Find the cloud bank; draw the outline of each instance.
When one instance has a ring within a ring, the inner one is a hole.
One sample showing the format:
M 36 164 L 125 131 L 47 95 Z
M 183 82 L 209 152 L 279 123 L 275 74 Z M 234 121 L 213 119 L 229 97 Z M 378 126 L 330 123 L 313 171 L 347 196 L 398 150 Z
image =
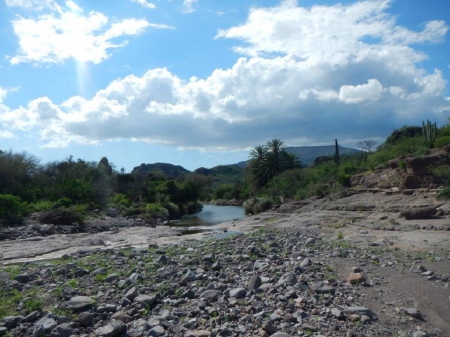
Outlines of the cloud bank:
M 242 55 L 230 69 L 216 69 L 208 78 L 182 79 L 164 68 L 150 69 L 142 76 L 131 75 L 114 81 L 89 100 L 75 95 L 58 106 L 45 96 L 29 102 L 27 106 L 12 110 L 3 105 L 0 97 L 0 123 L 12 130 L 38 130 L 43 147 L 64 147 L 73 142 L 94 144 L 125 139 L 186 148 L 221 151 L 237 150 L 263 143 L 272 138 L 280 138 L 290 145 L 330 144 L 337 137 L 342 144 L 347 141 L 374 138 L 404 124 L 418 124 L 426 118 L 444 122 L 450 111 L 450 98 L 445 97 L 447 82 L 437 68 L 432 74 L 420 67 L 420 62 L 428 57 L 417 47 L 424 43 L 442 43 L 449 28 L 444 21 L 427 22 L 420 31 L 412 31 L 397 24 L 394 16 L 388 13 L 391 0 L 367 0 L 348 5 L 301 7 L 294 1 L 288 0 L 275 7 L 267 8 L 252 8 L 244 24 L 217 32 L 216 39 L 236 39 L 235 51 Z M 111 27 L 103 33 L 101 40 L 106 41 L 105 36 L 133 35 L 144 28 L 139 24 L 119 28 Z M 94 60 L 102 60 L 105 56 L 103 48 Z

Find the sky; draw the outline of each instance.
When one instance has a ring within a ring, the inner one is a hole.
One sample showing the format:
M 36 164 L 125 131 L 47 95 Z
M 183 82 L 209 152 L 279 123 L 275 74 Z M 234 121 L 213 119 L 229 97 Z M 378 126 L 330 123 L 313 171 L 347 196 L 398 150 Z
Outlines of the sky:
M 32 153 L 44 163 L 63 160 L 71 155 L 88 161 L 99 161 L 104 155 L 119 169 L 123 167 L 127 172 L 142 163 L 164 162 L 182 166 L 189 170 L 247 161 L 250 149 L 276 138 L 283 140 L 287 146 L 333 145 L 336 138 L 342 146 L 355 147 L 358 141 L 372 139 L 380 145 L 392 131 L 405 125 L 420 125 L 428 119 L 442 127 L 450 117 L 450 46 L 449 42 L 450 0 L 372 0 L 350 1 L 317 0 L 17 0 L 0 0 L 0 149 Z

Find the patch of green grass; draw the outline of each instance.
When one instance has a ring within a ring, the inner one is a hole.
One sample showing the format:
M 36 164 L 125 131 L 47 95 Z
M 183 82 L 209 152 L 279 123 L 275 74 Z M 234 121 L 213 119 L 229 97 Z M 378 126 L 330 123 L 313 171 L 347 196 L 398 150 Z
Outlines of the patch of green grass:
M 338 240 L 342 240 L 344 237 L 342 232 L 340 231 L 339 230 L 337 238 Z
M 14 289 L 12 290 L 0 289 L 0 318 L 7 316 L 14 316 L 18 315 L 16 309 L 19 303 L 23 300 L 24 296 L 23 294 L 18 291 Z

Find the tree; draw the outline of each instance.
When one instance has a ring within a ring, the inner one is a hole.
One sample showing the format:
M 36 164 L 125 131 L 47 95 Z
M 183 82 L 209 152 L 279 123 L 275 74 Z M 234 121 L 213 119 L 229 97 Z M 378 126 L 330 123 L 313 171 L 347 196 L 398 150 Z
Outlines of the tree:
M 369 139 L 370 140 L 365 140 L 357 142 L 356 144 L 361 151 L 365 152 L 370 154 L 375 145 L 377 144 L 376 141 Z
M 274 177 L 278 175 L 285 170 L 300 167 L 300 160 L 293 154 L 287 152 L 283 141 L 279 139 L 273 139 L 262 146 L 260 145 L 256 146 L 249 154 L 250 160 L 249 167 L 247 170 L 247 181 L 256 189 L 262 188 L 264 186 Z M 251 174 L 248 174 L 249 170 Z

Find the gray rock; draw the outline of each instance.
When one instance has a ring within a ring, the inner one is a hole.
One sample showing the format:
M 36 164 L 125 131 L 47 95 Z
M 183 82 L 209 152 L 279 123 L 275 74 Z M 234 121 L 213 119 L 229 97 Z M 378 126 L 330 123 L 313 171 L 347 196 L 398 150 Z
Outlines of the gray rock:
M 182 281 L 187 282 L 191 282 L 196 280 L 196 274 L 190 270 L 188 270 L 184 276 L 182 280 Z
M 217 300 L 219 295 L 219 291 L 217 290 L 207 290 L 201 294 L 200 297 L 201 298 L 211 300 Z
M 67 309 L 75 311 L 80 311 L 89 308 L 95 304 L 95 301 L 91 298 L 87 296 L 75 296 L 65 303 L 64 302 L 64 307 Z
M 0 326 L 0 336 L 2 336 L 6 335 L 6 334 L 8 330 L 6 327 Z
M 277 330 L 277 329 L 273 324 L 271 321 L 264 321 L 261 328 L 269 334 L 274 334 Z
M 25 320 L 28 322 L 33 322 L 35 321 L 40 317 L 41 313 L 39 311 L 35 311 L 31 313 L 25 317 Z
M 341 312 L 342 311 L 336 308 L 332 308 L 331 310 L 331 314 L 337 318 L 340 319 L 344 317 L 343 313 Z
M 101 267 L 96 269 L 92 272 L 92 275 L 104 275 L 106 274 L 108 269 L 105 267 Z
M 155 296 L 143 295 L 139 295 L 133 299 L 135 303 L 140 303 L 145 306 L 150 306 L 155 303 L 156 299 Z
M 20 283 L 26 283 L 30 281 L 30 278 L 28 274 L 24 273 L 17 275 L 14 279 Z
M 308 238 L 305 243 L 306 247 L 307 246 L 315 244 L 316 240 L 315 238 Z
M 46 333 L 44 334 L 49 334 L 57 325 L 57 323 L 54 318 L 50 315 L 47 315 L 35 323 L 35 330 L 43 331 Z
M 60 337 L 68 337 L 72 336 L 73 331 L 69 323 L 64 323 L 55 327 L 52 331 L 52 332 L 51 336 Z
M 420 319 L 422 318 L 422 314 L 421 313 L 418 309 L 414 308 L 405 308 L 407 309 L 403 309 L 403 310 L 407 315 L 415 318 Z
M 308 266 L 312 264 L 312 262 L 309 258 L 305 258 L 301 263 L 300 266 L 303 268 Z
M 111 283 L 117 281 L 118 279 L 118 275 L 116 274 L 112 274 L 108 275 L 105 279 L 105 282 Z
M 272 335 L 270 336 L 273 337 L 290 337 L 292 336 L 288 334 L 283 332 L 277 332 Z
M 128 323 L 132 321 L 134 319 L 126 313 L 122 311 L 119 311 L 115 313 L 111 318 L 124 323 Z
M 9 329 L 12 329 L 16 327 L 22 322 L 23 318 L 24 317 L 18 316 L 6 316 L 2 318 L 3 327 L 4 326 Z
M 81 312 L 78 317 L 77 321 L 83 326 L 88 326 L 92 323 L 93 319 L 93 314 L 89 312 Z
M 294 272 L 288 272 L 281 277 L 276 284 L 277 286 L 284 285 L 295 285 L 297 282 L 297 278 Z
M 250 291 L 253 290 L 258 289 L 262 284 L 261 278 L 260 278 L 258 274 L 253 274 L 248 283 L 247 289 Z
M 125 299 L 126 298 L 131 301 L 139 295 L 137 290 L 136 287 L 132 287 L 130 290 L 129 289 L 125 295 Z
M 334 294 L 335 290 L 335 288 L 323 282 L 318 282 L 312 287 L 314 291 L 318 294 Z
M 152 337 L 163 336 L 165 333 L 165 329 L 161 326 L 160 325 L 153 327 L 151 330 L 150 329 L 146 335 L 147 336 Z
M 236 298 L 238 299 L 243 298 L 245 297 L 247 293 L 246 289 L 242 288 L 237 288 L 232 290 L 231 289 L 229 296 L 232 298 Z
M 111 320 L 106 326 L 102 327 L 99 328 L 94 331 L 95 335 L 99 337 L 114 337 L 119 335 L 127 329 L 125 324 L 121 321 Z

